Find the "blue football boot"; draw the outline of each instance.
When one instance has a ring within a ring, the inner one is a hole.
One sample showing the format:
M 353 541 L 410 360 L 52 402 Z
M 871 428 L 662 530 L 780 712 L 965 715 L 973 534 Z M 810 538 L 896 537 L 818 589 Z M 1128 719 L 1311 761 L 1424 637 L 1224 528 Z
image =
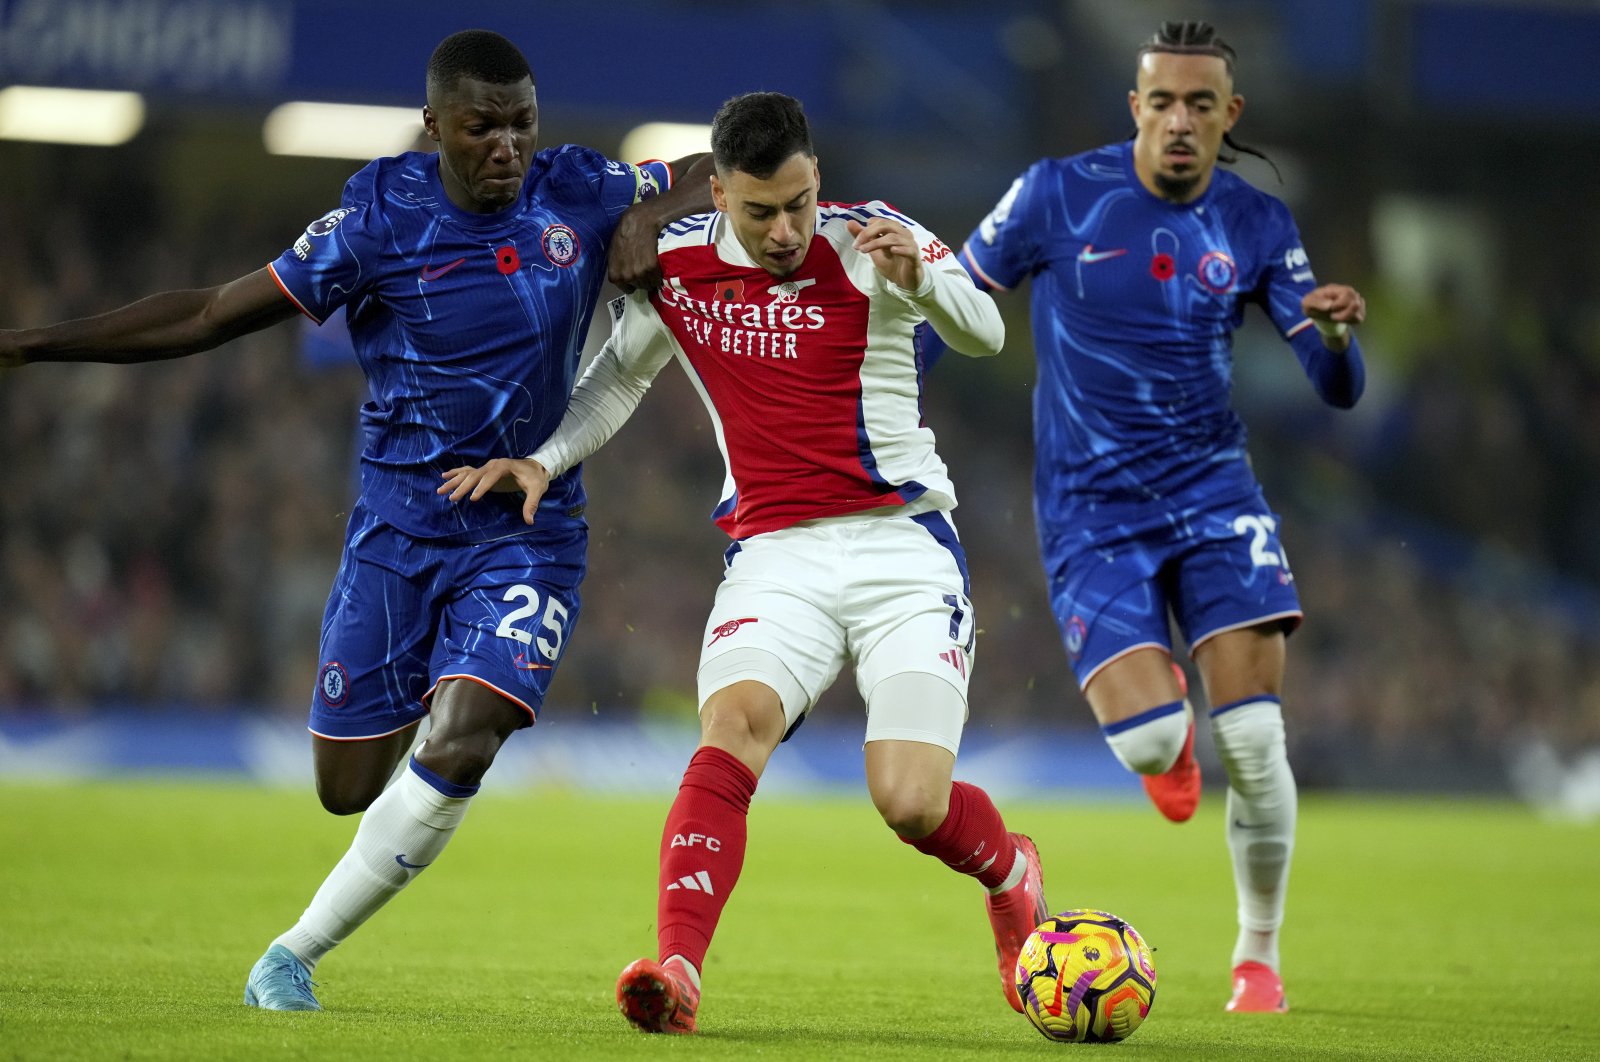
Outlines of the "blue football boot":
M 292 1011 L 322 1010 L 313 992 L 309 972 L 295 954 L 282 945 L 273 944 L 251 970 L 244 993 L 243 1003 L 269 1010 Z

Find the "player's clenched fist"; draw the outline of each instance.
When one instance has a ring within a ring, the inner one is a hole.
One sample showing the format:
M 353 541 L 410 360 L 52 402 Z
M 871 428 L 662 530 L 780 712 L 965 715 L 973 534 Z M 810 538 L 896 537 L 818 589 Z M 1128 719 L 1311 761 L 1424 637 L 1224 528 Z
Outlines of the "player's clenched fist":
M 1357 290 L 1347 285 L 1337 284 L 1325 284 L 1305 294 L 1302 299 L 1302 310 L 1309 319 L 1349 324 L 1361 324 L 1365 317 L 1365 301 Z
M 526 492 L 522 514 L 525 524 L 533 525 L 539 502 L 549 485 L 549 473 L 541 463 L 530 458 L 495 458 L 478 467 L 464 466 L 441 473 L 446 482 L 436 490 L 436 494 L 447 495 L 452 502 L 464 500 L 478 501 L 489 492 Z
M 1326 284 L 1307 292 L 1302 299 L 1302 309 L 1321 335 L 1325 346 L 1334 351 L 1342 353 L 1350 347 L 1349 327 L 1365 320 L 1365 300 L 1352 286 L 1337 284 Z
M 922 281 L 922 262 L 920 250 L 910 231 L 904 227 L 886 219 L 877 219 L 866 225 L 853 221 L 847 221 L 847 229 L 854 238 L 853 245 L 857 250 L 870 255 L 875 266 L 881 274 L 901 288 L 910 291 L 918 290 Z

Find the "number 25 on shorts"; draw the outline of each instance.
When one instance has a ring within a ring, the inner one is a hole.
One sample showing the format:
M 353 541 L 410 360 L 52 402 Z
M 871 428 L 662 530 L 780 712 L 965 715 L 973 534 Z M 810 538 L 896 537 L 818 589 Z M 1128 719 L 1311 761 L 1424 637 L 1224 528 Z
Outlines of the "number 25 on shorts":
M 521 600 L 523 605 L 507 613 L 501 620 L 495 632 L 497 636 L 535 647 L 544 658 L 553 662 L 558 659 L 563 643 L 564 631 L 568 618 L 568 608 L 553 596 L 545 596 L 541 613 L 541 594 L 534 588 L 523 583 L 508 588 L 502 600 L 506 602 Z M 537 616 L 539 620 L 535 629 L 529 630 L 518 624 Z

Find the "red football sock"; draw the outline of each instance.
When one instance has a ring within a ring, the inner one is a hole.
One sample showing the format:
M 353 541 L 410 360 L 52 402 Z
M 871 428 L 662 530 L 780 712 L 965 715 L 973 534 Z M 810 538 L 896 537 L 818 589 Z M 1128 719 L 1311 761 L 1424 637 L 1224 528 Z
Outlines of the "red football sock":
M 748 809 L 757 785 L 757 776 L 733 755 L 716 747 L 702 746 L 692 757 L 666 821 L 661 844 L 658 907 L 659 959 L 679 954 L 700 970 L 721 912 L 741 872 L 746 846 Z
M 1012 871 L 1017 852 L 1016 846 L 1010 839 L 999 811 L 982 788 L 957 780 L 952 785 L 948 812 L 945 820 L 932 834 L 917 840 L 903 839 L 919 851 L 938 859 L 956 871 L 976 878 L 986 888 L 992 889 L 1004 882 Z

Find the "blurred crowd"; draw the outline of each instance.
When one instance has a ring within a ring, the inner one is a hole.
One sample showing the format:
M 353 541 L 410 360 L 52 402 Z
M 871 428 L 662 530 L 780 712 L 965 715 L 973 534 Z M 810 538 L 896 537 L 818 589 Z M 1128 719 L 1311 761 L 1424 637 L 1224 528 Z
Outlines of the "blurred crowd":
M 1600 745 L 1600 625 L 1594 603 L 1600 561 L 1600 329 L 1529 306 L 1486 317 L 1466 306 L 1387 295 L 1373 281 L 1369 395 L 1353 414 L 1321 408 L 1286 347 L 1262 325 L 1241 338 L 1235 375 L 1258 469 L 1278 511 L 1309 619 L 1291 643 L 1287 704 L 1296 761 L 1306 784 L 1461 784 L 1481 767 L 1491 788 L 1506 749 L 1539 738 L 1561 749 Z M 356 367 L 307 358 L 308 323 L 293 322 L 197 357 L 134 367 L 38 365 L 0 376 L 0 713 L 89 713 L 104 705 L 194 705 L 303 716 L 312 692 L 320 618 L 354 492 L 356 410 L 367 394 Z M 692 718 L 695 661 L 725 542 L 708 520 L 723 475 L 705 416 L 677 369 L 668 369 L 620 437 L 587 464 L 593 549 L 581 621 L 546 710 L 560 716 L 649 712 Z M 971 561 L 981 637 L 971 727 L 1020 728 L 1044 721 L 1090 726 L 1044 595 L 1031 525 L 1030 352 L 1024 298 L 1006 301 L 1011 339 L 1000 363 L 942 362 L 928 379 L 928 415 L 962 496 L 957 518 Z M 36 325 L 102 311 L 156 290 L 209 285 L 263 266 L 325 205 L 319 200 L 295 214 L 180 217 L 58 201 L 46 212 L 0 198 L 0 328 Z M 818 710 L 842 720 L 861 709 L 848 673 Z

